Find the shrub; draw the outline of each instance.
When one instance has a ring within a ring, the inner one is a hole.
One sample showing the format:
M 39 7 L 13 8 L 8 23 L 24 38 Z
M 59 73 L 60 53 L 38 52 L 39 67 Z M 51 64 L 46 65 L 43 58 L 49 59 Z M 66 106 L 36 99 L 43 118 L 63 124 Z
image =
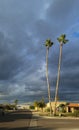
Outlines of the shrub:
M 79 110 L 75 110 L 73 114 L 73 116 L 78 117 L 79 117 Z
M 44 111 L 49 112 L 50 112 L 50 108 L 49 107 Z M 53 110 L 52 111 L 53 113 Z
M 34 110 L 36 108 L 32 105 L 28 107 L 31 109 Z

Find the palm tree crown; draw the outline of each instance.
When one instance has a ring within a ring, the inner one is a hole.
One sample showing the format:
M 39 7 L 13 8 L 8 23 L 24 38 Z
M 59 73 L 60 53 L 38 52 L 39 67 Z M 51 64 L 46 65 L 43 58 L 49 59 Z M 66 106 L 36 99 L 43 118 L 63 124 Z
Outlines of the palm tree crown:
M 50 39 L 47 39 L 45 43 L 45 46 L 49 48 L 54 44 L 53 41 L 52 43 Z
M 58 38 L 56 39 L 60 42 L 58 43 L 62 43 L 66 44 L 68 41 L 66 38 L 65 40 L 66 36 L 67 35 L 63 34 Z

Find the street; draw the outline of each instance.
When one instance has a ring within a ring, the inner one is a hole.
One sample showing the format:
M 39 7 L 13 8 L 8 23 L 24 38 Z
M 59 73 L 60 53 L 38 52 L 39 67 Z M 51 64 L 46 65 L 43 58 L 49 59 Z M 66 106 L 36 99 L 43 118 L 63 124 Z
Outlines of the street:
M 13 111 L 15 112 L 6 113 L 4 116 L 0 115 L 0 130 L 9 130 L 7 129 L 12 130 L 27 130 L 30 124 L 31 119 L 32 115 L 32 112 L 30 111 Z
M 0 130 L 79 130 L 79 119 L 66 119 L 62 117 L 58 118 L 60 117 L 56 118 L 52 117 L 53 118 L 41 117 L 39 116 L 34 113 L 34 114 L 30 111 L 26 110 L 28 111 L 16 111 L 5 114 L 4 116 L 0 115 Z
M 50 118 L 46 117 L 41 117 L 34 114 L 32 117 L 32 119 L 30 123 L 30 129 L 28 130 L 79 130 L 79 118 L 75 118 L 71 117 L 73 118 L 58 117 L 48 117 Z
M 37 125 L 39 129 L 38 130 L 41 128 L 41 130 L 79 130 L 79 119 L 60 119 L 62 118 L 58 119 L 51 119 L 39 118 L 37 124 L 39 125 Z

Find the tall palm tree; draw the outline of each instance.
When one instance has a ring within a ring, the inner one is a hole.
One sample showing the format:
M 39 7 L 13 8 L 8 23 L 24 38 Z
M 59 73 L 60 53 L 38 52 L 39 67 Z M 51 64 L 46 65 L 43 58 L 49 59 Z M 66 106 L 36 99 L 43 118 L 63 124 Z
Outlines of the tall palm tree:
M 60 50 L 59 57 L 58 70 L 57 80 L 56 85 L 55 98 L 55 102 L 54 111 L 54 115 L 56 115 L 56 108 L 58 96 L 58 90 L 59 86 L 60 74 L 60 69 L 62 56 L 62 50 L 63 44 L 65 44 L 69 41 L 66 39 L 66 35 L 64 34 L 63 34 L 58 38 L 57 39 L 60 44 Z
M 53 41 L 52 43 L 50 39 L 47 39 L 45 43 L 46 49 L 46 76 L 48 89 L 48 96 L 50 108 L 50 116 L 52 113 L 51 106 L 51 102 L 50 89 L 49 79 L 48 74 L 48 58 L 49 48 L 53 45 Z
M 16 107 L 18 103 L 18 102 L 17 98 L 15 101 L 14 99 L 14 103 Z

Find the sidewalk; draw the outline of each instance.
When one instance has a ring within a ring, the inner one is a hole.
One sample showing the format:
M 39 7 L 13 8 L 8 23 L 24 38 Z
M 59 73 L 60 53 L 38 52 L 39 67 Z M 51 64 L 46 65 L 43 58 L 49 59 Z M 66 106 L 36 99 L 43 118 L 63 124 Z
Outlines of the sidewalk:
M 53 117 L 47 116 L 38 116 L 41 118 L 54 119 L 70 119 L 75 120 L 79 120 L 79 117 L 55 117 L 51 116 Z
M 79 117 L 75 117 L 67 116 L 55 116 L 51 115 L 53 116 L 40 115 L 39 116 L 39 112 L 33 112 L 33 115 L 38 116 L 36 117 L 42 118 L 55 119 L 78 119 L 79 121 Z

